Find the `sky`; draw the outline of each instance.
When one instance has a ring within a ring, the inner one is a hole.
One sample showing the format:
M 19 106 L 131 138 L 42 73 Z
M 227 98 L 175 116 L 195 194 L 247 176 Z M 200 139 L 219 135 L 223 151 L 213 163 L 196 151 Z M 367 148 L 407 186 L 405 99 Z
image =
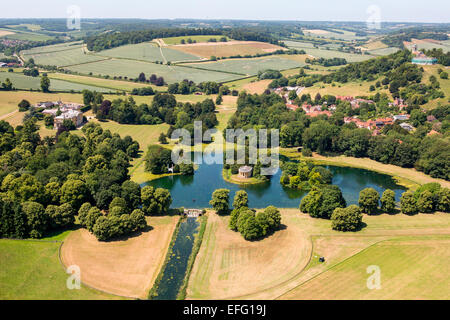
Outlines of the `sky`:
M 202 19 L 290 20 L 305 21 L 366 21 L 378 13 L 382 21 L 405 22 L 445 22 L 450 23 L 450 1 L 446 0 L 317 0 L 188 0 L 79 0 L 20 0 L 19 2 L 11 1 L 2 1 L 0 12 L 0 18 L 63 18 L 68 16 L 67 10 L 72 5 L 79 6 L 81 13 L 81 18 L 123 18 L 168 19 L 183 18 Z

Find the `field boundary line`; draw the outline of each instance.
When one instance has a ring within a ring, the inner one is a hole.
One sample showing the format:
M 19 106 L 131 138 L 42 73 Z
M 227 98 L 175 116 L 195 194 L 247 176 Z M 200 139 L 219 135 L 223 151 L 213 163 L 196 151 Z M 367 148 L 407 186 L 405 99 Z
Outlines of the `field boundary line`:
M 58 66 L 58 68 L 63 68 L 76 66 L 89 64 L 103 61 L 110 60 L 113 58 L 105 57 L 104 58 L 104 59 L 93 61 L 86 62 L 82 63 L 68 65 Z M 100 56 L 92 55 L 98 57 Z
M 41 55 L 49 53 L 53 53 L 69 51 L 80 49 L 84 48 L 83 47 L 80 43 L 79 47 L 73 48 L 69 48 L 61 50 L 56 50 L 43 52 L 27 53 L 22 52 L 22 54 L 29 56 L 37 55 Z

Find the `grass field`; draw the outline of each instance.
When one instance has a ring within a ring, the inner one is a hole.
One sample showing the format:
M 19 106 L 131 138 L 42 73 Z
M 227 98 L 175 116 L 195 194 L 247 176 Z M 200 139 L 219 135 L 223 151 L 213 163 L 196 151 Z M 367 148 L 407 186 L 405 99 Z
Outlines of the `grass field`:
M 354 40 L 363 39 L 366 37 L 361 37 L 357 36 L 354 32 L 343 30 L 339 30 L 335 29 L 340 32 L 333 32 L 328 30 L 314 29 L 304 29 L 303 32 L 306 36 L 315 37 L 328 38 L 333 39 L 331 38 L 349 41 Z
M 44 41 L 52 39 L 54 37 L 43 34 L 35 32 L 19 30 L 15 29 L 10 29 L 0 28 L 0 37 L 8 39 L 22 40 L 35 41 Z
M 437 237 L 425 236 L 405 237 L 381 242 L 374 245 L 342 262 L 332 267 L 279 298 L 282 299 L 333 299 L 337 300 L 344 299 L 405 299 L 410 300 L 429 299 L 446 300 L 450 297 L 448 289 L 450 285 L 447 262 L 450 258 L 450 235 Z M 381 276 L 381 288 L 372 290 L 367 287 L 366 283 L 369 275 L 366 271 L 367 266 L 375 265 L 380 268 Z
M 444 92 L 445 96 L 444 98 L 441 98 L 430 101 L 423 106 L 426 109 L 432 109 L 436 107 L 440 104 L 443 105 L 448 104 L 449 99 L 450 95 L 450 79 L 441 79 L 438 73 L 438 69 L 444 70 L 448 72 L 448 69 L 442 65 L 432 65 L 428 66 L 422 66 L 424 70 L 424 74 L 423 76 L 422 83 L 430 84 L 429 78 L 432 74 L 435 76 L 440 84 L 440 90 Z
M 80 300 L 109 299 L 116 299 L 117 297 L 110 295 L 82 286 L 80 290 L 71 290 L 67 289 L 66 283 L 68 276 L 59 260 L 58 254 L 61 243 L 57 242 L 32 241 L 22 240 L 8 240 L 2 239 L 0 242 L 0 300 L 23 299 L 73 300 L 74 299 Z
M 283 49 L 282 47 L 266 43 L 261 42 L 239 41 L 231 41 L 227 42 L 221 42 L 201 43 L 171 46 L 171 48 L 200 57 L 209 58 L 212 56 L 221 57 L 228 57 L 238 55 L 244 56 L 247 55 L 253 55 L 271 52 Z
M 392 54 L 396 52 L 401 49 L 394 47 L 386 47 L 388 48 L 384 48 L 369 50 L 368 52 L 372 55 L 377 56 L 381 56 L 388 55 Z
M 149 230 L 145 230 L 134 236 L 121 240 L 106 242 L 100 242 L 86 230 L 82 229 L 72 232 L 66 239 L 61 249 L 62 262 L 66 265 L 79 265 L 81 272 L 81 281 L 90 286 L 110 293 L 133 298 L 146 298 L 157 276 L 164 261 L 169 244 L 179 216 L 166 216 L 162 217 L 148 217 Z
M 167 83 L 179 82 L 185 79 L 188 79 L 198 83 L 205 81 L 225 82 L 234 80 L 242 76 L 205 70 L 198 70 L 183 67 L 162 65 L 137 61 L 118 59 L 111 59 L 87 64 L 83 64 L 69 67 L 67 69 L 84 74 L 88 74 L 91 72 L 95 75 L 124 76 L 131 78 L 137 78 L 140 73 L 143 72 L 148 76 L 152 74 L 163 77 Z
M 160 48 L 153 43 L 146 43 L 127 45 L 99 52 L 97 55 L 108 57 L 121 58 L 125 59 L 147 61 L 151 62 L 160 61 L 166 62 L 169 61 L 173 62 L 184 61 L 189 61 L 200 60 L 201 58 L 195 55 L 164 47 Z
M 405 46 L 410 50 L 412 49 L 413 44 L 417 44 L 417 46 L 418 50 L 422 50 L 424 49 L 429 50 L 435 48 L 439 49 L 443 49 L 444 53 L 450 51 L 450 43 L 447 41 L 437 41 L 424 39 L 422 40 L 416 39 L 412 39 L 411 42 L 405 42 Z
M 50 79 L 64 80 L 68 82 L 90 86 L 110 89 L 114 91 L 130 91 L 135 88 L 151 87 L 160 91 L 164 90 L 164 87 L 158 87 L 150 84 L 144 83 L 140 83 L 125 81 L 93 77 L 60 73 L 49 73 L 48 75 Z
M 62 51 L 81 48 L 83 46 L 82 41 L 76 41 L 74 42 L 69 42 L 52 45 L 44 46 L 40 47 L 36 47 L 26 50 L 21 51 L 20 53 L 26 55 L 41 53 L 55 52 L 59 52 Z
M 314 219 L 294 209 L 282 209 L 282 223 L 285 227 L 263 240 L 254 242 L 246 241 L 239 234 L 228 229 L 227 224 L 229 217 L 221 217 L 209 212 L 208 222 L 202 245 L 192 272 L 188 288 L 188 299 L 287 299 L 307 299 L 320 298 L 327 299 L 358 298 L 361 288 L 365 288 L 366 280 L 369 275 L 365 274 L 367 266 L 379 263 L 385 278 L 393 281 L 387 288 L 400 288 L 396 292 L 388 291 L 380 292 L 377 298 L 391 298 L 407 299 L 415 296 L 427 298 L 435 297 L 448 298 L 447 283 L 436 285 L 436 295 L 420 294 L 421 287 L 440 280 L 447 274 L 445 270 L 450 240 L 450 215 L 441 213 L 431 215 L 421 214 L 414 216 L 396 215 L 364 216 L 365 227 L 359 233 L 342 233 L 331 230 L 330 220 Z M 375 260 L 370 252 L 365 259 L 355 260 L 365 249 L 387 240 L 391 241 L 400 237 L 411 237 L 414 243 L 407 268 L 403 269 L 402 255 L 397 253 L 396 248 L 383 247 L 376 253 L 383 259 Z M 351 265 L 346 267 L 350 275 L 337 271 L 321 281 L 321 276 L 333 271 L 336 265 L 344 261 L 353 261 Z M 414 254 L 423 254 L 427 256 L 414 263 Z M 319 256 L 325 256 L 325 263 L 318 263 Z M 434 251 L 428 249 L 434 245 L 442 248 Z M 426 280 L 422 281 L 430 270 L 434 271 Z M 332 278 L 335 285 L 327 284 L 327 280 Z M 311 289 L 304 289 L 304 286 L 311 282 Z M 412 277 L 404 276 L 410 270 Z M 343 289 L 348 278 L 348 286 Z M 441 260 L 433 266 L 435 260 Z
M 29 90 L 41 90 L 40 82 L 42 78 L 38 77 L 32 77 L 17 73 L 0 72 L 0 81 L 3 81 L 7 78 L 9 78 L 13 84 L 14 88 L 18 89 Z M 71 82 L 57 79 L 51 79 L 50 84 L 50 90 L 57 91 L 64 91 L 68 92 L 73 90 L 75 92 L 80 92 L 85 89 L 93 91 L 102 92 L 110 92 L 115 90 L 105 88 L 78 83 Z
M 86 53 L 82 47 L 77 47 L 79 48 L 70 49 L 62 51 L 58 51 L 38 53 L 33 53 L 29 54 L 25 53 L 22 54 L 25 60 L 33 58 L 36 64 L 45 65 L 51 65 L 61 67 L 65 67 L 75 65 L 84 64 L 90 62 L 99 61 L 107 59 L 106 57 L 103 57 Z
M 183 39 L 187 42 L 188 39 L 194 40 L 198 43 L 203 43 L 208 42 L 209 39 L 215 39 L 218 41 L 223 37 L 225 37 L 222 35 L 195 35 L 191 36 L 187 36 L 171 37 L 160 39 L 167 45 L 174 45 L 181 44 L 181 40 L 183 40 Z M 229 40 L 228 36 L 227 38 L 226 36 L 227 40 Z
M 288 59 L 276 57 L 267 57 L 263 58 L 243 59 L 235 59 L 219 61 L 215 62 L 197 63 L 189 64 L 190 66 L 203 69 L 229 72 L 233 72 L 245 75 L 256 75 L 260 71 L 271 69 L 280 70 L 291 69 L 299 67 L 305 65 L 300 62 Z

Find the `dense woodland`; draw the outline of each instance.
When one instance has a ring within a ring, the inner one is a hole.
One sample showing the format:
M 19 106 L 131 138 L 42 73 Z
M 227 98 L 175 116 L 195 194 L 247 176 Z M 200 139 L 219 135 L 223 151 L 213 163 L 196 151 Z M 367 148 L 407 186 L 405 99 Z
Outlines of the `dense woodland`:
M 75 135 L 68 132 L 62 132 L 55 138 L 47 137 L 41 139 L 34 119 L 29 119 L 21 126 L 14 128 L 4 121 L 0 121 L 1 142 L 0 147 L 1 179 L 0 208 L 0 237 L 21 238 L 41 238 L 51 231 L 71 228 L 76 220 L 94 234 L 99 240 L 106 240 L 134 232 L 147 226 L 145 215 L 163 214 L 167 212 L 171 203 L 170 193 L 166 189 L 142 188 L 137 184 L 129 180 L 128 169 L 132 158 L 137 156 L 139 145 L 129 136 L 122 138 L 118 135 L 102 129 L 99 125 L 91 123 L 83 127 L 84 136 Z

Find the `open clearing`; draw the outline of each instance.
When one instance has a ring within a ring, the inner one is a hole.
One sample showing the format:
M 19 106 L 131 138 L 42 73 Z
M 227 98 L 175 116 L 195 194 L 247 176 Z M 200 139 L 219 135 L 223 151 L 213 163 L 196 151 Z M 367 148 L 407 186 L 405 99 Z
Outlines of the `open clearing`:
M 82 286 L 80 290 L 69 290 L 66 285 L 68 275 L 65 271 L 59 260 L 58 253 L 61 242 L 18 240 L 12 240 L 0 239 L 0 300 L 22 299 L 69 300 L 76 300 L 117 299 L 117 297 L 110 295 Z
M 418 284 L 414 276 L 408 277 L 404 272 L 410 271 L 421 280 L 426 276 L 428 271 L 434 271 L 424 283 L 431 283 L 442 280 L 446 273 L 449 251 L 447 246 L 450 242 L 450 215 L 441 213 L 410 216 L 400 214 L 396 215 L 364 216 L 363 221 L 366 225 L 359 233 L 344 233 L 331 230 L 330 220 L 314 219 L 296 209 L 282 209 L 282 222 L 286 227 L 265 239 L 253 242 L 245 241 L 240 234 L 229 230 L 227 225 L 229 217 L 222 217 L 210 212 L 202 245 L 194 266 L 188 286 L 188 299 L 273 299 L 278 298 L 303 299 L 320 298 L 327 299 L 358 298 L 361 288 L 366 288 L 366 266 L 379 263 L 386 277 L 394 282 L 388 288 L 400 288 L 396 292 L 380 293 L 377 298 L 395 299 L 412 298 L 422 287 L 422 281 Z M 396 253 L 398 247 L 380 247 L 378 254 L 383 257 L 382 261 L 372 260 L 370 251 L 365 259 L 358 260 L 359 253 L 369 247 L 374 248 L 385 241 L 405 237 L 410 238 L 414 245 L 408 259 L 409 264 L 407 268 L 402 268 L 405 264 Z M 345 270 L 351 270 L 357 276 L 344 292 L 340 295 L 340 284 L 347 280 L 344 274 L 337 272 L 333 275 L 339 279 L 333 282 L 337 286 L 313 283 L 322 276 L 319 275 L 334 271 L 335 266 L 345 260 L 350 261 L 356 258 Z M 435 285 L 441 298 L 449 298 L 448 285 Z M 430 246 L 443 244 L 442 249 L 428 252 L 425 257 L 420 256 L 419 262 L 414 262 L 414 254 L 420 255 L 427 252 Z M 311 292 L 302 288 L 310 282 L 315 285 Z M 429 289 L 417 297 L 431 298 Z M 319 256 L 325 256 L 325 263 L 318 262 Z M 390 266 L 398 263 L 398 268 Z
M 145 73 L 147 77 L 154 73 L 158 76 L 162 76 L 167 83 L 179 82 L 185 79 L 188 79 L 198 83 L 205 81 L 225 82 L 241 78 L 241 76 L 227 73 L 196 69 L 177 66 L 170 66 L 144 62 L 120 59 L 112 59 L 102 61 L 68 67 L 67 69 L 84 74 L 88 74 L 91 72 L 95 75 L 126 76 L 133 79 L 138 77 L 141 72 Z
M 84 228 L 70 234 L 65 241 L 61 249 L 62 262 L 67 266 L 75 264 L 81 268 L 81 282 L 90 286 L 116 295 L 139 298 L 146 298 L 149 290 L 153 284 L 163 264 L 172 235 L 179 217 L 174 215 L 164 217 L 151 217 L 147 219 L 152 230 L 143 231 L 140 235 L 123 240 L 107 242 L 100 242 Z
M 249 41 L 229 41 L 227 42 L 218 42 L 200 43 L 170 46 L 171 48 L 200 57 L 209 58 L 212 56 L 219 57 L 227 57 L 239 55 L 243 56 L 248 55 L 253 55 L 273 52 L 277 50 L 285 50 L 284 48 L 279 46 L 268 43 Z
M 160 48 L 153 43 L 147 43 L 127 45 L 103 51 L 95 54 L 97 55 L 107 57 L 121 58 L 126 59 L 147 61 L 152 62 L 161 61 L 165 62 L 169 61 L 173 62 L 201 60 L 199 56 L 175 50 L 165 47 Z
M 232 72 L 244 75 L 256 75 L 259 71 L 263 71 L 268 69 L 281 70 L 291 69 L 303 66 L 305 64 L 298 61 L 276 57 L 266 57 L 264 58 L 240 59 L 236 59 L 224 60 L 215 62 L 195 63 L 185 65 L 188 66 L 209 70 L 212 70 L 226 72 Z

